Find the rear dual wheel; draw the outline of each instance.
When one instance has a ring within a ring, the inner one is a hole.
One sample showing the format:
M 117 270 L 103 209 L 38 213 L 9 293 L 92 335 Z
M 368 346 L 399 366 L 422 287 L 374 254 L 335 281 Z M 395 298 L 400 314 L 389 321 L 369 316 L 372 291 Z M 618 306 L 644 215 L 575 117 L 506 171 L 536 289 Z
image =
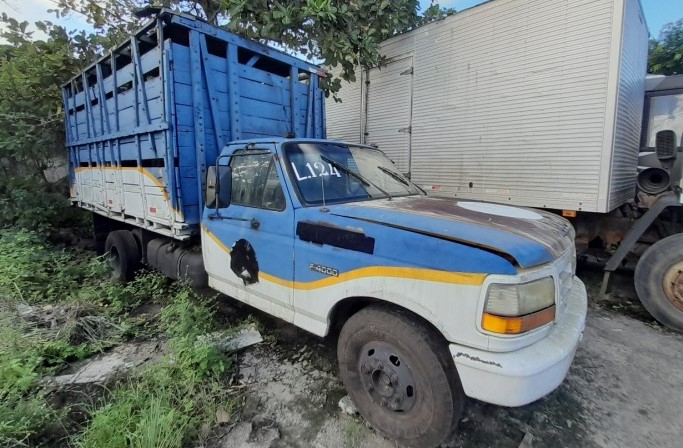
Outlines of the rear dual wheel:
M 672 329 L 683 332 L 683 234 L 676 234 L 663 239 L 654 244 L 644 252 L 637 264 L 634 277 L 636 290 L 639 298 L 649 313 L 661 323 Z
M 403 445 L 409 446 L 430 447 L 440 444 L 453 432 L 462 412 L 465 398 L 459 378 L 445 342 L 442 337 L 415 316 L 407 312 L 383 306 L 369 306 L 350 317 L 340 333 L 337 352 L 342 380 L 352 400 L 363 417 L 380 432 Z
M 117 230 L 109 233 L 105 243 L 105 251 L 109 264 L 112 269 L 112 278 L 116 281 L 124 283 L 133 279 L 136 271 L 140 269 L 141 265 L 141 254 L 134 236 L 130 231 L 124 230 Z

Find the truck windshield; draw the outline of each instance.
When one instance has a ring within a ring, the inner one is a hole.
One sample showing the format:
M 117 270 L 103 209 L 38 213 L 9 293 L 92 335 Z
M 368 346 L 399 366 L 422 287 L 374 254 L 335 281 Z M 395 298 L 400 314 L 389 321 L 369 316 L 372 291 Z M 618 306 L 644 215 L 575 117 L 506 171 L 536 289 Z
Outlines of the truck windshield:
M 657 96 L 651 98 L 650 102 L 647 146 L 649 148 L 655 148 L 656 133 L 662 130 L 674 130 L 679 138 L 683 133 L 683 94 L 674 94 L 676 95 Z M 675 146 L 679 145 L 682 141 L 678 140 Z
M 388 198 L 420 194 L 420 189 L 396 169 L 394 164 L 380 151 L 375 149 L 337 143 L 289 143 L 284 146 L 284 152 L 287 168 L 303 202 L 308 205 L 318 205 L 381 198 Z

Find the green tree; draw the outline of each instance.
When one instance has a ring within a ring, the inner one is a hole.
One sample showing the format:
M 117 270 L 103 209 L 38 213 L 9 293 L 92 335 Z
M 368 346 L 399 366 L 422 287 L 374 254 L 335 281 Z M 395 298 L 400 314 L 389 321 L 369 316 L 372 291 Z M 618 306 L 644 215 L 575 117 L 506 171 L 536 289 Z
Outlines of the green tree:
M 46 170 L 62 164 L 64 157 L 64 127 L 60 85 L 95 55 L 83 33 L 69 33 L 63 28 L 48 22 L 38 22 L 34 26 L 48 37 L 42 40 L 35 39 L 27 22 L 19 22 L 3 13 L 0 17 L 0 39 L 6 43 L 0 45 L 0 227 L 19 224 L 35 228 L 43 228 L 66 214 L 62 207 L 68 205 L 64 195 L 56 192 L 58 186 L 51 184 L 46 176 Z
M 351 1 L 325 0 L 200 0 L 196 1 L 178 0 L 58 0 L 59 6 L 58 14 L 67 14 L 74 11 L 84 14 L 101 35 L 106 35 L 113 43 L 120 42 L 140 21 L 131 13 L 135 8 L 149 5 L 160 6 L 197 15 L 215 24 L 248 38 L 275 45 L 330 67 L 341 67 L 340 75 L 341 79 L 354 81 L 356 68 L 381 65 L 384 60 L 379 51 L 379 46 L 382 41 L 396 34 L 456 12 L 452 9 L 442 8 L 435 2 L 420 16 L 418 0 L 355 0 Z M 339 79 L 329 79 L 323 87 L 334 92 L 340 87 Z
M 48 36 L 46 40 L 34 40 L 28 22 L 19 22 L 3 13 L 0 19 L 4 29 L 0 35 L 8 44 L 0 45 L 0 157 L 5 178 L 24 175 L 35 177 L 36 181 L 44 181 L 44 169 L 48 168 L 53 157 L 61 153 L 64 132 L 60 84 L 77 70 L 89 56 L 87 46 L 81 49 L 74 39 L 75 35 L 70 36 L 65 29 L 46 22 L 37 22 L 36 27 Z
M 683 74 L 683 17 L 677 21 L 664 26 L 658 39 L 651 39 L 650 42 L 648 68 L 648 73 L 669 75 L 676 74 Z

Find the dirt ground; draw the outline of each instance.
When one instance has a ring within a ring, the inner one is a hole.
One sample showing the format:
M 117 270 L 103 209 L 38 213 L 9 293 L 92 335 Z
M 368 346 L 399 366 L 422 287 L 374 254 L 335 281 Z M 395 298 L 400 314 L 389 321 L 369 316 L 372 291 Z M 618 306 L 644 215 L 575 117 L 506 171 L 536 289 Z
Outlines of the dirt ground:
M 567 379 L 555 392 L 535 403 L 521 408 L 509 409 L 469 400 L 455 436 L 445 447 L 621 447 L 680 447 L 683 434 L 683 336 L 669 331 L 656 324 L 638 304 L 628 275 L 620 275 L 613 281 L 612 294 L 606 299 L 597 298 L 601 275 L 599 271 L 584 270 L 580 274 L 588 286 L 590 298 L 588 322 L 585 335 Z M 249 348 L 238 357 L 239 377 L 244 386 L 238 423 L 227 424 L 214 433 L 205 446 L 209 448 L 346 447 L 391 447 L 395 446 L 366 425 L 360 417 L 355 418 L 341 412 L 336 403 L 346 394 L 337 376 L 333 341 L 321 340 L 284 323 L 259 315 L 272 342 Z M 229 320 L 254 312 L 227 299 L 220 299 L 220 314 Z

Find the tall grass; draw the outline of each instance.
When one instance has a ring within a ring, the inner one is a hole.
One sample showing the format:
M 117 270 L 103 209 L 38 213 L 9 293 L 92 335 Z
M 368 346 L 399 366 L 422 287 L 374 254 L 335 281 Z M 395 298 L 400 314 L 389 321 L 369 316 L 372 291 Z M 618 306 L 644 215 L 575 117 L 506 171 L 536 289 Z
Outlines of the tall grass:
M 184 285 L 170 282 L 158 274 L 144 273 L 136 280 L 126 285 L 111 282 L 104 261 L 90 254 L 51 246 L 40 236 L 27 230 L 0 230 L 0 446 L 38 446 L 55 440 L 49 433 L 65 427 L 74 428 L 66 420 L 67 409 L 57 410 L 49 404 L 48 396 L 40 387 L 41 379 L 73 361 L 87 357 L 135 335 L 135 327 L 127 313 L 141 303 L 152 300 L 166 303 L 154 332 L 168 339 L 169 352 L 162 361 L 134 374 L 127 379 L 113 386 L 104 403 L 91 405 L 89 423 L 68 438 L 68 445 L 80 447 L 126 448 L 133 447 L 179 447 L 201 437 L 200 429 L 214 422 L 217 409 L 230 411 L 234 405 L 225 383 L 231 361 L 213 345 L 198 337 L 214 329 L 213 313 L 209 304 Z M 17 306 L 30 310 L 57 307 L 62 311 L 58 328 L 52 328 L 49 322 L 19 318 Z
M 169 447 L 179 447 L 199 437 L 201 424 L 212 424 L 218 408 L 230 411 L 236 403 L 226 394 L 225 373 L 230 368 L 230 360 L 214 346 L 197 338 L 213 328 L 213 314 L 208 306 L 188 289 L 182 289 L 175 294 L 171 304 L 162 311 L 161 325 L 170 337 L 169 344 L 171 351 L 160 363 L 149 367 L 118 386 L 114 391 L 107 405 L 94 411 L 91 423 L 84 433 L 76 438 L 75 445 L 80 448 Z

